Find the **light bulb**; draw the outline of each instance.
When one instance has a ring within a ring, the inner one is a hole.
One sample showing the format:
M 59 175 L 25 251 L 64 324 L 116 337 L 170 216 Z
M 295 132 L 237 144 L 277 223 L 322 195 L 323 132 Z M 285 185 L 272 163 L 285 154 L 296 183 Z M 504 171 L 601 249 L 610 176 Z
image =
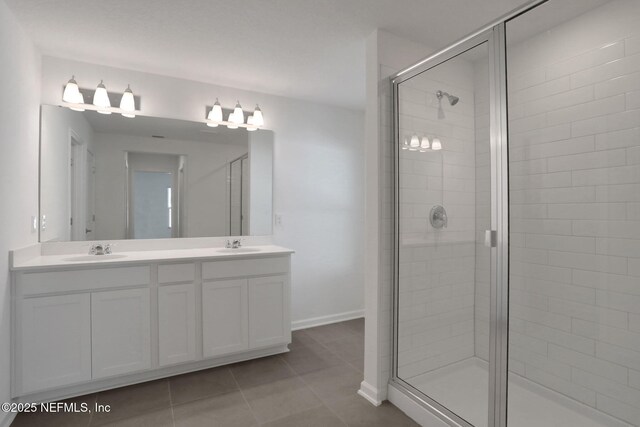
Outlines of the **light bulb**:
M 227 124 L 227 128 L 230 129 L 237 129 L 238 127 L 234 120 L 234 113 L 230 113 L 228 117 Z
M 79 104 L 84 104 L 84 97 L 82 93 L 80 92 L 78 92 L 78 97 L 76 102 L 74 103 Z M 86 109 L 80 106 L 69 106 L 70 109 L 74 111 L 77 111 L 82 112 Z
M 63 98 L 62 98 L 64 102 L 73 103 L 79 103 L 80 94 L 79 89 L 77 83 L 74 78 L 76 76 L 72 76 L 72 77 L 67 83 L 64 90 L 63 94 Z
M 256 107 L 254 111 L 253 116 L 254 125 L 258 127 L 260 127 L 264 125 L 263 115 L 261 110 L 257 104 Z
M 212 121 L 215 122 L 221 122 L 224 120 L 223 117 L 223 112 L 220 104 L 217 98 L 216 99 L 216 100 L 213 106 L 213 107 L 209 113 L 207 118 Z M 216 126 L 211 126 L 214 127 Z
M 255 124 L 255 117 L 253 116 L 248 116 L 247 119 L 247 131 L 255 131 L 258 129 Z
M 404 141 L 402 145 L 402 150 L 408 150 L 409 148 L 409 143 L 407 138 L 405 137 Z
M 410 146 L 410 150 L 412 151 L 416 151 L 420 145 L 420 143 L 419 139 L 417 135 L 412 135 L 414 136 L 411 136 Z
M 233 116 L 230 119 L 233 123 L 238 124 L 243 124 L 244 122 L 244 114 L 241 106 L 237 100 L 237 103 L 235 107 L 233 112 Z
M 132 91 L 129 85 L 126 90 L 125 90 L 121 99 L 120 105 L 120 109 L 125 111 L 125 113 L 122 113 L 122 116 L 129 118 L 135 117 L 135 99 Z
M 93 100 L 93 104 L 97 107 L 102 108 L 110 108 L 111 105 L 107 91 L 104 85 L 102 79 L 99 85 L 98 85 L 94 94 Z M 111 114 L 111 112 L 106 110 L 102 110 L 98 109 L 98 112 L 102 114 Z
M 433 138 L 433 140 L 431 146 L 432 150 L 436 150 L 434 151 L 440 150 L 442 149 L 442 145 L 440 140 L 437 138 Z

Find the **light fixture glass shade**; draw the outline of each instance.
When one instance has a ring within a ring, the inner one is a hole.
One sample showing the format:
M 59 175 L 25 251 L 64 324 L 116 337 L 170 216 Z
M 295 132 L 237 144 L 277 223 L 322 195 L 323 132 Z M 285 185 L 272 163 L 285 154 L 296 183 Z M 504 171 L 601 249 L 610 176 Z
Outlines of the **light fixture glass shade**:
M 434 151 L 440 150 L 442 149 L 442 145 L 440 140 L 437 138 L 433 138 L 433 140 L 431 146 L 432 150 L 436 150 Z
M 72 77 L 67 83 L 64 90 L 63 95 L 63 101 L 70 103 L 80 103 L 79 101 L 81 93 L 79 92 L 79 88 L 75 80 L 73 75 Z
M 84 97 L 82 93 L 80 92 L 78 92 L 78 97 L 76 101 L 73 103 L 78 104 L 84 104 Z M 78 111 L 82 112 L 86 109 L 80 106 L 69 106 L 70 109 L 74 111 Z
M 232 115 L 229 120 L 236 124 L 243 124 L 244 122 L 244 114 L 241 106 L 237 100 L 237 103 L 235 107 Z
M 248 116 L 247 119 L 247 131 L 255 131 L 258 129 L 255 124 L 255 117 L 253 116 Z
M 421 142 L 420 148 L 424 150 L 428 149 L 430 148 L 430 144 L 429 140 L 427 136 L 423 136 Z
M 127 88 L 124 92 L 120 104 L 120 109 L 124 111 L 122 114 L 124 117 L 131 118 L 135 117 L 135 101 L 133 93 L 128 84 Z
M 230 113 L 228 117 L 228 121 L 227 126 L 228 129 L 237 129 L 238 127 L 235 121 L 234 122 L 235 116 L 234 118 L 234 113 Z
M 214 128 L 219 126 L 218 123 L 208 122 L 206 124 L 207 126 L 212 127 Z
M 405 136 L 404 141 L 402 145 L 402 150 L 408 150 L 409 148 L 409 142 L 407 138 Z
M 255 126 L 260 127 L 264 125 L 264 121 L 262 112 L 258 105 L 257 104 L 253 114 L 253 121 Z
M 420 143 L 419 139 L 417 135 L 413 135 L 411 136 L 410 145 L 410 151 L 415 151 L 419 148 L 420 144 Z
M 110 108 L 111 106 L 107 91 L 102 80 L 99 85 L 98 85 L 94 94 L 93 100 L 93 104 L 97 107 L 102 108 Z M 99 109 L 98 112 L 104 114 L 111 114 L 111 112 L 109 111 Z
M 223 112 L 220 104 L 217 98 L 216 97 L 216 101 L 214 104 L 207 117 L 209 121 L 217 122 L 221 122 L 224 120 L 223 117 Z M 218 126 L 216 125 L 218 124 L 212 125 L 214 124 L 207 124 L 212 127 Z

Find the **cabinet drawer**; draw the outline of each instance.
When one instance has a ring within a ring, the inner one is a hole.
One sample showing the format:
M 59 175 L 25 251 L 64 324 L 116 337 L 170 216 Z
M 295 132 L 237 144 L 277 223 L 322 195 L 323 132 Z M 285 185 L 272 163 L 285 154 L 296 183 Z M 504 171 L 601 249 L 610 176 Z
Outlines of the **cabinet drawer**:
M 284 274 L 289 272 L 289 257 L 275 257 L 273 258 L 243 259 L 237 260 L 204 262 L 202 268 L 202 275 L 204 280 L 213 279 L 253 276 L 261 275 Z
M 47 293 L 71 291 L 85 291 L 102 288 L 147 285 L 150 281 L 150 266 L 138 266 L 132 267 L 75 270 L 37 273 L 23 273 L 18 279 L 24 296 Z
M 158 266 L 158 279 L 159 283 L 191 282 L 195 280 L 195 264 L 191 263 L 182 263 L 180 264 L 166 264 Z

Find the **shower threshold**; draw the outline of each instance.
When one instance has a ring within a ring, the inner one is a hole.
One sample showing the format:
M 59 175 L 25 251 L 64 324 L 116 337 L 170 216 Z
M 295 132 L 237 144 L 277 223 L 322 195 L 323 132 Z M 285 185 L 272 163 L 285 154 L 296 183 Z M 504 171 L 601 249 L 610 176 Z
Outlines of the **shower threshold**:
M 508 388 L 509 397 L 508 416 L 508 427 L 612 427 L 631 426 L 626 423 L 516 374 L 510 372 Z M 480 358 L 472 357 L 428 373 L 411 378 L 406 381 L 425 394 L 477 427 L 487 427 L 488 389 L 488 364 Z

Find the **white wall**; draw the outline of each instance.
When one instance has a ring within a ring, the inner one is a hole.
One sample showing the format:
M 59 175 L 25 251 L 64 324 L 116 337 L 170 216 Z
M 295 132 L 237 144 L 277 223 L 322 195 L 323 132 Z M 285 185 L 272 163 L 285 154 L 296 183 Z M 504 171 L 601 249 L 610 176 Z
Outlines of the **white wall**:
M 0 90 L 4 100 L 0 105 L 0 194 L 2 198 L 2 208 L 0 212 L 0 401 L 7 403 L 10 399 L 10 331 L 8 252 L 11 249 L 37 243 L 37 233 L 31 231 L 31 216 L 38 216 L 38 143 L 40 88 L 40 57 L 32 44 L 19 26 L 15 18 L 4 3 L 0 0 L 0 76 Z M 0 426 L 8 421 L 8 414 L 0 411 Z
M 272 217 L 273 207 L 273 138 L 272 133 L 262 132 L 252 132 L 248 134 L 249 142 L 249 160 L 250 164 L 249 169 L 249 189 L 249 225 L 250 235 L 268 235 L 272 233 L 273 227 L 273 221 Z
M 366 257 L 365 270 L 365 356 L 364 379 L 359 393 L 372 402 L 377 404 L 386 399 L 391 355 L 391 211 L 392 204 L 391 189 L 391 170 L 392 162 L 390 138 L 390 89 L 388 77 L 403 68 L 427 56 L 432 50 L 424 46 L 379 30 L 368 36 L 366 47 L 366 85 L 367 95 L 365 136 L 366 174 L 366 228 L 365 253 Z
M 631 0 L 612 2 L 509 48 L 510 182 L 511 221 L 510 316 L 510 370 L 634 425 L 640 425 L 640 3 Z M 519 26 L 517 21 L 507 26 L 507 35 L 518 33 Z
M 43 57 L 42 102 L 49 104 L 59 104 L 63 84 L 74 74 L 81 87 L 94 87 L 102 78 L 110 91 L 124 90 L 129 82 L 135 94 L 141 97 L 142 114 L 196 121 L 204 120 L 206 107 L 218 97 L 224 107 L 231 107 L 238 98 L 247 110 L 258 102 L 265 115 L 266 127 L 275 132 L 274 163 L 274 212 L 282 216 L 282 225 L 274 228 L 274 236 L 277 243 L 295 249 L 292 267 L 293 282 L 292 305 L 294 326 L 303 324 L 311 319 L 348 313 L 359 314 L 363 307 L 363 230 L 364 206 L 363 112 L 358 111 L 183 80 L 49 57 Z

